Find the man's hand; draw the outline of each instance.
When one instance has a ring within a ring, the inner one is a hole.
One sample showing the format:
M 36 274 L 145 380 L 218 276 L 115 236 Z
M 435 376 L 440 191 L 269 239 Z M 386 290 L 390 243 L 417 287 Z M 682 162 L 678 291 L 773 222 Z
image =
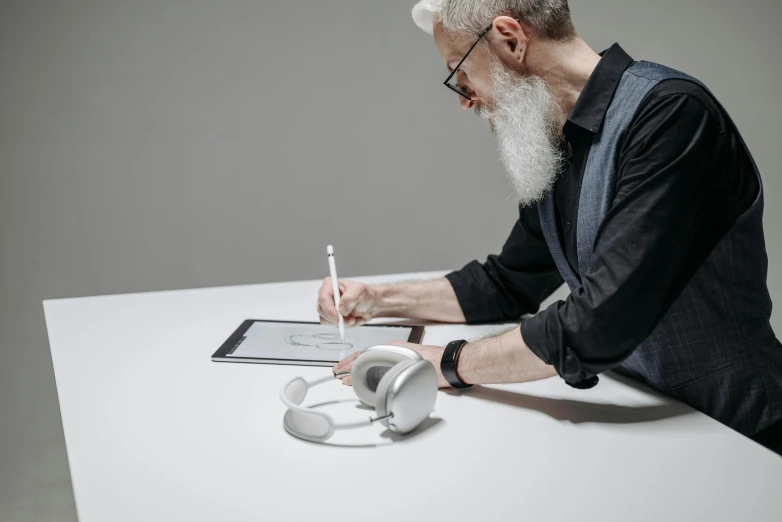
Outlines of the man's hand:
M 448 388 L 449 384 L 444 378 L 440 369 L 440 364 L 444 350 L 444 347 L 429 346 L 397 341 L 393 341 L 386 344 L 409 348 L 417 352 L 426 360 L 433 364 L 437 375 L 438 384 L 438 388 Z M 353 363 L 359 357 L 359 352 L 355 352 L 342 360 L 332 368 L 335 373 L 351 371 Z M 350 375 L 341 378 L 344 385 L 352 385 L 352 380 Z
M 341 279 L 338 283 L 341 296 L 339 313 L 343 316 L 345 327 L 353 327 L 365 324 L 376 316 L 377 292 L 375 288 L 358 282 Z M 318 310 L 321 324 L 337 325 L 339 320 L 335 306 L 331 278 L 327 277 L 323 282 L 318 295 Z

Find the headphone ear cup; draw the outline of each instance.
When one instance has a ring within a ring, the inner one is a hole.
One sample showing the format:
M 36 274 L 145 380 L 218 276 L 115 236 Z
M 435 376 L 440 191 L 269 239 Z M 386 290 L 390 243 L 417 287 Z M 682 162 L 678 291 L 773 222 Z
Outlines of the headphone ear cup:
M 371 387 L 371 383 L 367 382 L 367 372 L 372 368 L 380 368 L 381 361 L 372 354 L 366 353 L 362 353 L 353 364 L 351 372 L 352 385 L 354 392 L 359 400 L 368 407 L 375 408 L 376 390 Z
M 437 396 L 438 389 L 436 373 L 434 367 L 428 360 L 400 362 L 396 365 L 383 376 L 377 388 L 376 395 L 376 413 L 380 418 L 391 414 L 391 418 L 380 421 L 392 431 L 402 434 L 409 433 L 418 427 L 429 415 L 433 411 Z
M 415 363 L 415 361 L 406 361 L 397 364 L 385 374 L 378 385 L 376 396 L 376 412 L 379 418 L 390 414 L 389 409 L 390 404 L 389 397 L 389 392 L 393 385 L 396 384 L 396 378 Z M 392 429 L 394 424 L 393 419 L 384 419 L 380 421 L 383 425 Z
M 351 370 L 352 386 L 357 397 L 361 402 L 370 407 L 375 408 L 376 404 L 376 391 L 385 374 L 399 363 L 423 360 L 418 353 L 408 348 L 392 346 L 379 345 L 365 348 L 354 362 Z

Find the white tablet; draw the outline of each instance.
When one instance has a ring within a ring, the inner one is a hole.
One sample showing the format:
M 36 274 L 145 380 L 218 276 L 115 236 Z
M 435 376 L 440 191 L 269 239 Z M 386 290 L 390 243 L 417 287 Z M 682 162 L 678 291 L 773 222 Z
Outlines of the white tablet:
M 233 362 L 300 365 L 315 366 L 332 366 L 355 351 L 359 351 L 369 346 L 384 344 L 392 341 L 421 342 L 424 331 L 423 326 L 407 325 L 366 325 L 354 328 L 346 328 L 344 342 L 340 337 L 336 327 L 304 322 L 255 320 L 245 320 L 212 356 L 212 360 L 218 362 Z

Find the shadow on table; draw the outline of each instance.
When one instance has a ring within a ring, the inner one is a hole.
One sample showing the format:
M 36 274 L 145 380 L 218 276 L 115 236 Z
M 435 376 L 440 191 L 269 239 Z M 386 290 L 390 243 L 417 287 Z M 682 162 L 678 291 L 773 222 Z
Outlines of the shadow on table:
M 683 404 L 673 403 L 663 405 L 634 407 L 618 405 L 593 403 L 567 399 L 560 399 L 541 397 L 481 386 L 475 386 L 467 390 L 459 392 L 451 390 L 443 390 L 447 394 L 464 396 L 512 406 L 519 408 L 538 411 L 560 421 L 566 421 L 574 424 L 587 423 L 626 424 L 649 422 L 657 421 L 692 413 L 692 410 Z
M 394 442 L 400 442 L 408 440 L 420 435 L 429 430 L 435 427 L 441 423 L 442 419 L 435 417 L 429 417 L 421 423 L 413 432 L 403 435 L 392 431 L 388 429 L 381 433 L 381 437 L 389 439 Z

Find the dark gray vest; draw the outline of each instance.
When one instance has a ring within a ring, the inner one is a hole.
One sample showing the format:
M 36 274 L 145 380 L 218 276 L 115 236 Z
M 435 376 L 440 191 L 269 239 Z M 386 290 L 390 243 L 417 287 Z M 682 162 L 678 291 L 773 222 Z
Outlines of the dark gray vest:
M 616 369 L 686 403 L 749 436 L 782 418 L 782 348 L 770 325 L 771 302 L 767 287 L 767 257 L 762 225 L 763 193 L 762 183 L 758 197 L 715 248 L 647 339 Z M 577 227 L 577 255 L 580 274 L 588 273 L 598 228 L 612 206 L 617 180 L 618 152 L 638 107 L 651 89 L 661 81 L 668 79 L 682 79 L 703 84 L 682 73 L 651 62 L 639 62 L 626 70 L 618 86 L 602 127 L 593 140 L 581 188 Z M 579 276 L 573 272 L 564 253 L 556 222 L 554 196 L 551 190 L 540 204 L 540 219 L 545 238 L 561 274 L 572 292 L 581 286 Z

